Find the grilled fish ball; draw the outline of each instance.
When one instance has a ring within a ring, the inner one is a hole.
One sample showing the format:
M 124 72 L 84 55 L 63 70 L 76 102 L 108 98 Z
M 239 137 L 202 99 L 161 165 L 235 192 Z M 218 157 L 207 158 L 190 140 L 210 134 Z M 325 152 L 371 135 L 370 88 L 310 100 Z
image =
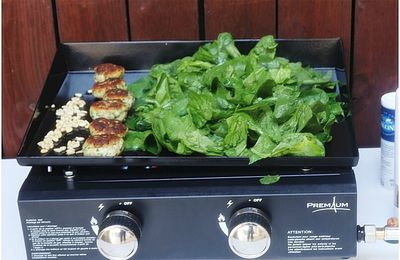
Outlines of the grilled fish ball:
M 122 121 L 126 118 L 129 107 L 126 106 L 122 101 L 116 100 L 104 100 L 100 101 L 97 101 L 92 104 L 89 111 L 90 115 L 93 120 L 99 118 L 103 118 Z
M 93 85 L 92 90 L 92 94 L 97 98 L 103 98 L 103 97 L 108 90 L 117 89 L 126 89 L 126 84 L 124 80 L 120 79 L 112 79 L 101 82 L 97 82 Z
M 89 126 L 89 130 L 91 135 L 97 135 L 110 134 L 115 135 L 120 137 L 124 137 L 127 134 L 128 130 L 127 126 L 120 121 L 116 120 L 112 120 L 104 118 L 99 118 L 92 121 Z
M 125 71 L 124 67 L 109 63 L 103 63 L 105 64 L 101 64 L 94 67 L 94 71 L 95 73 L 94 78 L 95 82 L 102 82 L 107 80 L 108 79 L 112 79 L 123 78 Z
M 134 97 L 127 91 L 129 90 L 121 89 L 111 89 L 106 92 L 103 97 L 104 100 L 119 100 L 121 101 L 130 108 L 132 105 L 134 101 Z
M 123 148 L 123 138 L 115 135 L 106 134 L 102 135 L 92 135 L 87 138 L 84 143 L 82 147 L 83 155 L 86 156 L 117 156 L 122 152 Z

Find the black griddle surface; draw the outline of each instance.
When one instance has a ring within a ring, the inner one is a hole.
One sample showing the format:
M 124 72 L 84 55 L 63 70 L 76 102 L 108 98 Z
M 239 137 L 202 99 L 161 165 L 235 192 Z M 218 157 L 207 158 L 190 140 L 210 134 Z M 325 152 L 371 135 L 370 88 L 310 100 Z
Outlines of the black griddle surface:
M 68 156 L 54 153 L 41 154 L 37 143 L 43 139 L 47 132 L 55 128 L 55 110 L 65 104 L 76 93 L 83 93 L 82 97 L 87 103 L 86 111 L 94 100 L 93 96 L 87 93 L 94 83 L 92 68 L 99 63 L 112 62 L 124 66 L 127 70 L 124 79 L 129 84 L 146 75 L 150 66 L 153 64 L 166 62 L 189 55 L 199 46 L 199 42 L 173 42 L 168 44 L 156 42 L 157 43 L 96 43 L 66 44 L 57 52 L 53 65 L 38 103 L 17 159 L 20 165 L 109 166 L 205 166 L 249 166 L 248 158 L 236 157 L 213 157 L 200 155 L 184 156 L 177 155 L 163 150 L 159 156 L 155 156 L 141 152 L 126 152 L 119 156 L 113 157 L 85 157 L 81 155 Z M 332 127 L 333 140 L 325 146 L 326 150 L 326 157 L 284 157 L 263 159 L 251 165 L 265 167 L 348 167 L 355 166 L 358 161 L 358 151 L 356 147 L 351 117 L 346 117 Z M 297 42 L 292 40 L 279 42 L 283 49 L 278 49 L 278 55 L 287 57 L 293 61 L 300 61 L 313 67 L 324 67 L 317 70 L 333 70 L 333 80 L 338 79 L 342 84 L 346 82 L 346 77 L 341 58 L 334 55 L 341 55 L 341 45 L 338 39 L 329 40 L 304 40 Z M 65 145 L 67 141 L 76 136 L 88 137 L 87 130 L 79 130 L 65 136 L 57 146 Z M 162 56 L 164 48 L 171 48 L 171 44 L 181 48 L 175 56 L 169 57 Z M 342 101 L 348 102 L 347 86 L 343 89 L 338 85 L 336 89 Z M 249 49 L 256 42 L 252 41 L 245 41 L 238 44 L 239 49 Z M 145 54 L 150 55 L 148 60 L 140 63 L 135 58 L 141 58 Z M 301 48 L 305 53 L 294 52 L 296 48 Z M 187 46 L 187 53 L 183 54 L 182 46 Z M 115 55 L 115 52 L 127 54 L 125 56 Z M 337 57 L 334 61 L 328 62 L 332 57 Z M 57 107 L 54 109 L 50 108 L 53 103 Z M 302 59 L 299 55 L 305 55 L 306 59 Z M 133 60 L 123 60 L 129 57 Z M 149 50 L 155 50 L 151 54 Z M 315 56 L 314 60 L 309 58 Z M 90 121 L 89 115 L 86 119 Z M 289 57 L 283 54 L 288 53 Z

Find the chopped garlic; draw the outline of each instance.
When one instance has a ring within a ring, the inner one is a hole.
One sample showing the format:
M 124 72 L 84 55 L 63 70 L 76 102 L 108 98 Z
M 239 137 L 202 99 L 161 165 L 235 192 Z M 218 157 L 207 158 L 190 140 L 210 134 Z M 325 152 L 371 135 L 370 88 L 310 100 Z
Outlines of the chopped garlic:
M 54 151 L 58 153 L 62 152 L 66 150 L 66 147 L 65 146 L 61 146 L 57 148 L 54 148 Z
M 69 150 L 66 150 L 66 154 L 68 155 L 72 155 L 75 154 L 75 150 L 71 149 L 67 149 Z
M 80 145 L 79 141 L 70 141 L 72 140 L 68 141 L 67 146 L 68 149 L 78 148 Z
M 74 97 L 73 97 L 64 105 L 57 109 L 55 113 L 58 118 L 56 121 L 56 125 L 55 129 L 48 132 L 45 136 L 43 140 L 37 143 L 41 149 L 41 153 L 47 153 L 49 150 L 54 149 L 54 151 L 59 152 L 66 150 L 68 155 L 74 154 L 75 152 L 74 148 L 80 147 L 80 141 L 76 140 L 71 144 L 68 147 L 62 146 L 58 148 L 55 148 L 55 143 L 59 141 L 65 133 L 71 133 L 75 129 L 81 127 L 88 128 L 89 122 L 82 119 L 88 112 L 82 109 L 87 103 L 81 99 L 82 95 L 81 93 L 75 93 Z M 50 107 L 55 108 L 54 103 Z M 81 140 L 82 137 L 78 139 Z
M 80 136 L 76 137 L 75 136 L 75 140 L 76 140 L 80 142 L 84 141 L 86 139 L 83 137 L 78 137 Z

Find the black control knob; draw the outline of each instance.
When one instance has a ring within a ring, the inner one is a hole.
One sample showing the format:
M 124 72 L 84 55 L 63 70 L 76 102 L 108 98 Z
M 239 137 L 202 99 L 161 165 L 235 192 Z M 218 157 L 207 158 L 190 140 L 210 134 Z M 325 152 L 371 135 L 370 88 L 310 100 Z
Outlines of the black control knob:
M 130 258 L 137 252 L 139 241 L 141 234 L 141 229 L 139 220 L 130 212 L 122 210 L 116 210 L 107 214 L 100 227 L 99 233 L 97 237 L 97 247 L 101 254 L 108 259 L 115 260 L 125 260 Z
M 246 259 L 251 259 L 259 257 L 265 254 L 269 249 L 271 242 L 271 231 L 270 222 L 266 214 L 258 208 L 248 207 L 236 211 L 232 216 L 229 223 L 229 234 L 228 239 L 231 250 L 237 255 Z

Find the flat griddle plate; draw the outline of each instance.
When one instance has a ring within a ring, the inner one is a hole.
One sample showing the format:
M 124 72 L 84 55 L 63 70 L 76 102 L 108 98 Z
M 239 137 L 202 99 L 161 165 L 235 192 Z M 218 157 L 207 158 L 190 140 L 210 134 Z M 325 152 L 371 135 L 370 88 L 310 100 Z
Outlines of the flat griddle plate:
M 119 156 L 111 157 L 85 157 L 81 155 L 70 156 L 57 154 L 53 152 L 42 155 L 37 144 L 51 130 L 55 128 L 55 110 L 65 104 L 76 93 L 83 93 L 82 98 L 87 102 L 88 106 L 94 101 L 94 97 L 86 92 L 93 86 L 93 67 L 99 63 L 110 62 L 122 65 L 127 69 L 124 79 L 129 84 L 146 75 L 151 65 L 170 61 L 190 55 L 204 42 L 132 42 L 128 43 L 86 43 L 64 44 L 57 52 L 53 64 L 17 158 L 19 164 L 32 166 L 37 165 L 91 166 L 245 166 L 250 166 L 247 158 L 236 157 L 194 156 L 181 156 L 164 151 L 158 156 L 154 156 L 141 152 L 126 152 Z M 333 70 L 334 79 L 338 79 L 341 83 L 336 89 L 342 101 L 348 102 L 348 92 L 345 72 L 343 68 L 343 60 L 340 40 L 335 39 L 327 40 L 279 40 L 278 55 L 286 57 L 293 61 L 301 61 L 305 64 L 315 68 L 325 67 L 321 70 Z M 348 167 L 355 166 L 358 161 L 358 151 L 356 147 L 351 117 L 347 117 L 332 127 L 333 140 L 326 145 L 326 157 L 284 157 L 263 159 L 251 165 L 265 167 Z M 65 136 L 57 146 L 66 145 L 67 141 L 76 136 L 88 137 L 88 132 L 84 130 L 79 130 Z M 240 50 L 245 53 L 254 45 L 256 41 L 241 41 L 236 44 Z M 53 103 L 57 108 L 51 109 Z M 144 59 L 145 54 L 148 59 Z

